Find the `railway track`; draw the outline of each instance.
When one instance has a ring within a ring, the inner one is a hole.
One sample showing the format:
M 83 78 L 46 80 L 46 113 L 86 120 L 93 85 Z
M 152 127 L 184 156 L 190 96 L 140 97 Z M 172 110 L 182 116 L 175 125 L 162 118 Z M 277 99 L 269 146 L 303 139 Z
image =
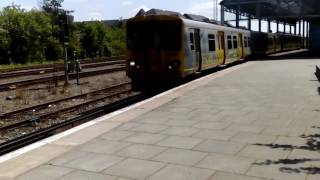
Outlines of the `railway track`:
M 102 96 L 102 97 L 87 101 L 87 102 L 71 106 L 54 111 L 52 111 L 38 115 L 33 117 L 27 115 L 30 119 L 20 121 L 13 123 L 0 127 L 0 132 L 6 131 L 24 126 L 36 124 L 41 123 L 49 119 L 50 118 L 54 118 L 59 116 L 59 114 L 69 112 L 76 111 L 80 109 L 80 108 L 84 108 L 89 106 L 92 104 L 98 103 L 99 101 L 103 101 L 109 98 L 115 97 L 124 94 L 132 92 L 131 90 L 125 90 L 126 89 L 113 93 L 109 93 L 108 95 Z M 111 88 L 108 88 L 109 90 L 115 88 L 125 86 L 123 85 L 119 85 Z M 63 101 L 56 103 L 57 104 L 61 102 Z
M 8 91 L 8 90 L 17 88 L 21 87 L 25 87 L 37 84 L 52 82 L 54 82 L 56 78 L 61 80 L 64 79 L 64 74 L 62 73 L 58 74 L 60 75 L 52 76 L 48 76 L 39 78 L 35 78 L 31 79 L 18 81 L 0 84 L 0 92 L 3 91 Z M 126 68 L 123 66 L 119 65 L 119 66 L 111 68 L 102 69 L 100 70 L 90 71 L 84 72 L 80 72 L 79 75 L 81 78 L 99 75 L 109 73 L 121 71 L 124 71 Z M 71 80 L 76 78 L 76 73 L 73 73 L 68 75 Z
M 79 114 L 75 117 L 70 119 L 64 120 L 58 123 L 52 125 L 30 133 L 11 140 L 5 142 L 0 144 L 0 155 L 4 154 L 25 146 L 51 136 L 65 130 L 69 129 L 78 125 L 89 121 L 106 114 L 116 110 L 122 108 L 140 101 L 146 98 L 146 96 L 142 94 L 138 94 L 115 102 L 98 107 L 93 109 L 87 110 Z
M 60 65 L 55 68 L 53 67 L 40 68 L 34 69 L 25 70 L 15 71 L 0 73 L 0 79 L 11 78 L 15 77 L 24 76 L 36 75 L 52 73 L 56 71 L 63 71 L 64 69 L 64 67 Z M 81 65 L 83 69 L 85 69 L 101 67 L 115 65 L 125 65 L 125 60 L 118 60 L 116 61 L 99 62 L 93 63 L 89 63 Z
M 122 84 L 115 85 L 105 88 L 99 90 L 93 91 L 86 93 L 78 95 L 72 96 L 65 98 L 48 102 L 34 106 L 29 107 L 20 109 L 5 113 L 1 114 L 0 113 L 0 118 L 4 119 L 9 117 L 12 116 L 17 116 L 17 114 L 26 113 L 30 113 L 37 112 L 43 109 L 46 109 L 51 106 L 57 106 L 59 103 L 68 101 L 73 100 L 81 99 L 82 98 L 86 98 L 89 96 L 99 95 L 114 89 L 123 87 L 131 85 L 130 81 Z M 1 131 L 1 126 L 0 129 Z
M 64 67 L 64 66 L 63 62 L 58 62 L 54 64 L 43 64 L 31 66 L 23 67 L 19 67 L 11 69 L 0 69 L 0 73 L 12 72 L 19 71 L 30 70 L 34 69 L 51 68 L 54 66 L 59 67 Z M 96 63 L 108 62 L 115 61 L 119 61 L 125 59 L 125 56 L 118 56 L 114 57 L 108 57 L 94 58 L 80 59 L 80 61 L 82 65 Z

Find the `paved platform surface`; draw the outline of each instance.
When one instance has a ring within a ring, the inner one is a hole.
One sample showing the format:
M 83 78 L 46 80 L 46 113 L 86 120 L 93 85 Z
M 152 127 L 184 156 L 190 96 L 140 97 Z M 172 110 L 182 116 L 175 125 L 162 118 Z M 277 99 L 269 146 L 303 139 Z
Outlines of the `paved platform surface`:
M 108 119 L 104 117 L 97 120 L 91 126 L 52 142 L 44 142 L 43 146 L 0 164 L 0 179 L 20 179 L 41 180 L 45 179 L 78 180 L 130 180 L 134 179 L 143 180 L 254 180 L 274 179 L 281 180 L 320 180 L 320 107 L 319 84 L 313 74 L 315 70 L 315 65 L 320 64 L 320 60 L 297 60 L 291 59 L 287 60 L 250 62 L 229 68 L 177 89 Z

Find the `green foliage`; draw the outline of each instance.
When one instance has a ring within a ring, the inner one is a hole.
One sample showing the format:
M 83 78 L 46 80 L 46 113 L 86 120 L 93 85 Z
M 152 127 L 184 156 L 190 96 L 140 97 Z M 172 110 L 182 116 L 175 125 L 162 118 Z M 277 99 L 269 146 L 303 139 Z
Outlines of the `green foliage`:
M 113 56 L 117 56 L 125 54 L 126 46 L 126 38 L 125 27 L 123 26 L 120 27 L 112 28 L 109 29 L 108 37 L 109 35 L 108 42 L 111 53 Z
M 43 9 L 47 12 L 51 13 L 56 12 L 58 8 L 62 7 L 62 2 L 63 4 L 64 0 L 42 0 L 42 2 L 40 2 L 41 5 Z
M 40 61 L 44 60 L 44 49 L 49 42 L 48 37 L 50 37 L 51 31 L 50 19 L 47 15 L 42 12 L 37 10 L 33 10 L 26 12 L 18 6 L 13 6 L 6 7 L 2 10 L 0 14 L 2 22 L 0 28 L 5 29 L 5 42 L 1 42 L 0 46 L 5 48 L 8 54 L 11 58 L 11 61 L 17 63 L 25 63 L 29 60 L 35 60 Z
M 91 22 L 93 23 L 81 24 L 79 26 L 82 35 L 81 38 L 81 44 L 84 49 L 86 56 L 91 57 L 104 56 L 109 55 L 107 44 L 108 27 L 103 23 L 101 22 Z
M 62 43 L 59 41 L 57 33 L 61 30 L 59 26 L 55 24 L 54 19 L 56 17 L 46 11 L 34 9 L 30 11 L 26 11 L 15 4 L 2 9 L 0 12 L 0 64 L 21 64 L 35 62 L 53 61 L 63 57 L 63 48 Z M 70 59 L 73 59 L 73 52 L 76 51 L 80 58 L 92 57 L 111 56 L 123 55 L 125 52 L 125 27 L 122 25 L 118 27 L 109 27 L 103 22 L 92 22 L 90 23 L 75 23 L 70 26 L 70 42 L 68 48 L 68 54 L 70 54 Z M 43 4 L 49 7 L 61 7 L 62 0 L 43 0 Z

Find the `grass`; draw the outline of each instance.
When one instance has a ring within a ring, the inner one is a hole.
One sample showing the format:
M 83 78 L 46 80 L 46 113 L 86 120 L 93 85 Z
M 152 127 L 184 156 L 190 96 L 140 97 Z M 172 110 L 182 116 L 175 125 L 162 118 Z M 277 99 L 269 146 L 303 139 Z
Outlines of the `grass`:
M 43 62 L 35 62 L 23 64 L 12 64 L 4 65 L 0 65 L 0 72 L 4 72 L 16 70 L 30 68 L 30 67 L 46 65 L 53 65 L 54 63 L 54 61 L 45 61 Z M 56 63 L 61 63 L 64 61 L 62 60 L 58 60 L 60 61 L 56 61 Z

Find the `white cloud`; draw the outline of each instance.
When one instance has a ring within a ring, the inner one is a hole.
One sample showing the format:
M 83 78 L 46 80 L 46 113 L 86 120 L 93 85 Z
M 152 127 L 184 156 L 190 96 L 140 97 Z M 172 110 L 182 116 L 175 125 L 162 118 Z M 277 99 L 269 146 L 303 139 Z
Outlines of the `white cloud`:
M 81 3 L 88 2 L 88 0 L 68 0 L 69 2 L 74 3 Z
M 20 7 L 26 10 L 29 11 L 33 9 L 37 9 L 37 6 L 29 5 L 24 5 L 26 6 L 22 6 Z
M 128 6 L 133 5 L 133 2 L 130 0 L 125 0 L 127 1 L 123 1 L 121 4 L 124 6 Z
M 194 4 L 189 8 L 187 9 L 187 13 L 197 14 L 198 15 L 202 15 L 210 18 L 214 17 L 215 19 L 216 15 L 216 12 L 217 10 L 219 15 L 219 11 L 220 7 L 216 8 L 215 3 L 214 5 L 213 1 L 208 1 L 210 2 L 206 2 Z
M 129 12 L 129 17 L 133 17 L 134 16 L 142 9 L 144 9 L 144 11 L 147 11 L 151 9 L 145 5 L 142 5 L 138 7 L 136 8 L 135 8 Z
M 97 12 L 92 12 L 88 13 L 88 19 L 91 20 L 103 20 L 103 15 L 101 13 Z

